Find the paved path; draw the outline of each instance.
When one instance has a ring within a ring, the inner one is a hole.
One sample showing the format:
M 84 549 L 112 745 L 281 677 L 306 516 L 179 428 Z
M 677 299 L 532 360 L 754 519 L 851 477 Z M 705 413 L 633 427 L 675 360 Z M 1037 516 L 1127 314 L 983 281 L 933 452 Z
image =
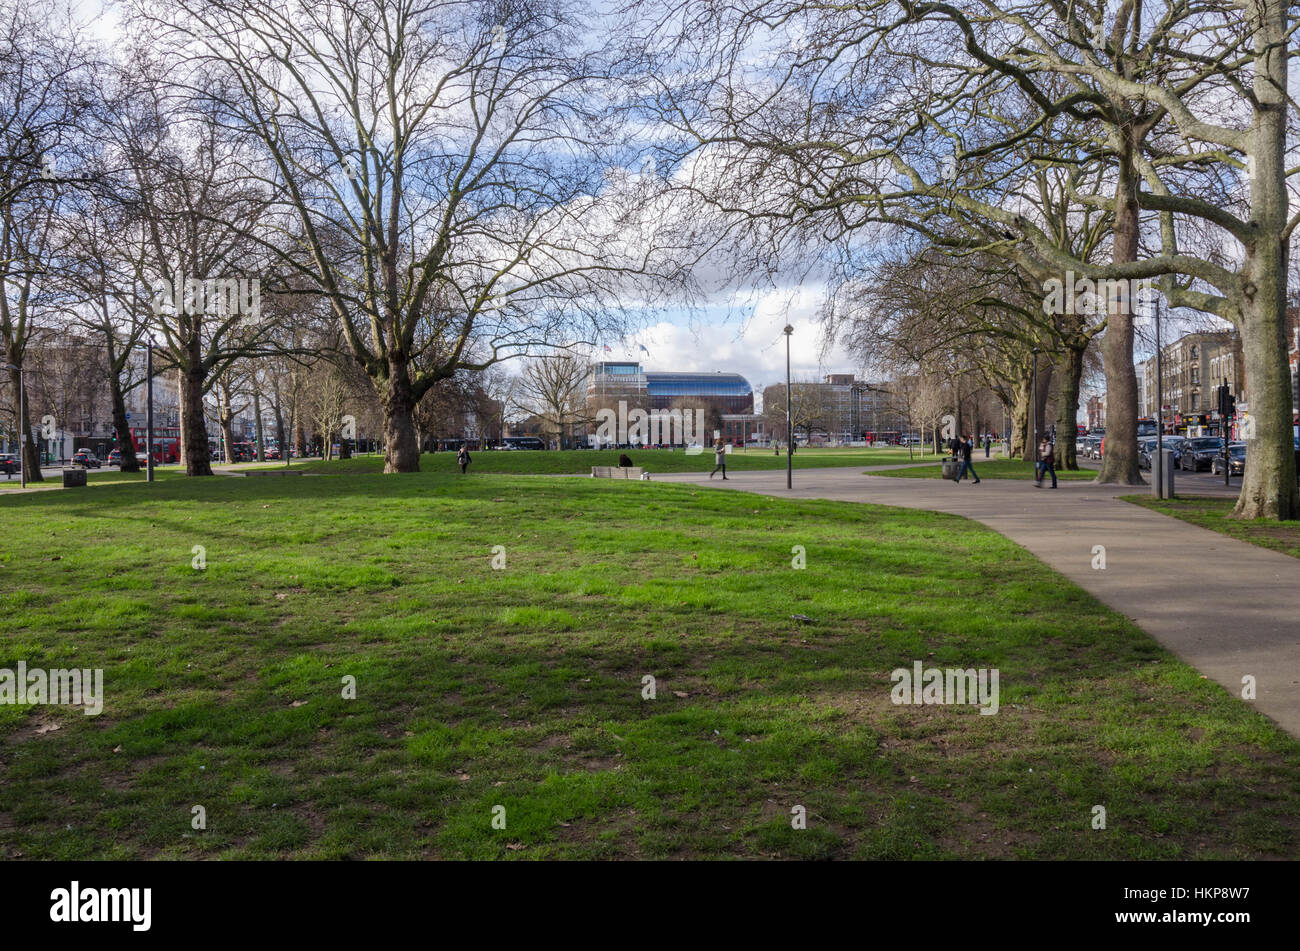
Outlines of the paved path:
M 979 520 L 1017 543 L 1152 635 L 1158 642 L 1239 697 L 1244 675 L 1256 677 L 1256 707 L 1300 739 L 1300 561 L 1116 499 L 1149 490 L 1061 481 L 1059 489 L 1035 488 L 1031 482 L 985 479 L 978 485 L 941 480 L 871 476 L 856 468 L 796 469 L 793 490 L 785 489 L 785 471 L 733 472 L 726 483 L 702 473 L 654 475 L 654 481 L 695 483 L 782 497 L 821 498 L 943 511 Z M 1096 545 L 1105 547 L 1106 570 L 1092 568 Z

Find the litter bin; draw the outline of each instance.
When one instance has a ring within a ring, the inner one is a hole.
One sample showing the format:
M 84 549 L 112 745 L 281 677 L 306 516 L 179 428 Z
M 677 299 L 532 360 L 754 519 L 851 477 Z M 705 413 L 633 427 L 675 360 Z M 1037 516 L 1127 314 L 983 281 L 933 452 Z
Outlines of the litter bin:
M 945 458 L 942 462 L 942 477 L 947 480 L 955 480 L 960 470 L 960 461 L 955 458 Z
M 62 470 L 62 483 L 64 487 L 87 486 L 87 470 L 80 468 L 66 468 Z

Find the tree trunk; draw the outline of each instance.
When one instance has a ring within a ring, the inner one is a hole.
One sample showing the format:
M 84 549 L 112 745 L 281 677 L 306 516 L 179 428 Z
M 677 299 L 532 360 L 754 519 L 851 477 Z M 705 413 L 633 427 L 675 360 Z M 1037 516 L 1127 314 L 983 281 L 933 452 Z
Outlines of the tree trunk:
M 385 473 L 420 472 L 419 448 L 414 425 L 414 409 L 416 401 L 409 380 L 406 362 L 390 358 L 390 370 L 386 388 L 381 398 L 384 417 L 385 453 Z
M 9 375 L 12 392 L 18 394 L 16 407 L 21 406 L 18 435 L 19 439 L 21 464 L 28 483 L 43 481 L 37 444 L 31 437 L 32 431 L 30 420 L 30 404 L 20 389 L 21 374 L 16 370 L 10 370 Z
M 1144 485 L 1137 463 L 1136 423 L 1138 414 L 1136 373 L 1133 360 L 1133 294 L 1127 289 L 1117 295 L 1106 294 L 1109 305 L 1108 318 L 1102 345 L 1106 383 L 1106 424 L 1105 447 L 1097 484 Z M 1135 147 L 1132 128 L 1126 125 L 1119 130 L 1123 143 L 1118 162 L 1113 239 L 1113 261 L 1116 265 L 1137 261 L 1139 230 L 1138 181 L 1134 168 Z
M 117 443 L 120 454 L 120 471 L 134 473 L 140 471 L 140 463 L 136 455 L 128 421 L 126 417 L 125 402 L 120 383 L 116 373 L 110 373 L 109 377 L 110 393 L 114 431 L 117 435 Z
M 1032 380 L 1027 376 L 1016 384 L 1013 393 L 1013 404 L 1011 408 L 1011 444 L 1009 450 L 1011 457 L 1028 460 L 1034 458 L 1029 443 L 1031 439 L 1030 431 L 1030 412 Z
M 1287 107 L 1287 4 L 1276 0 L 1255 6 L 1259 13 L 1255 44 L 1263 59 L 1255 68 L 1254 91 L 1259 103 L 1255 111 L 1256 130 L 1251 155 L 1254 161 L 1250 183 L 1252 223 L 1257 229 L 1258 240 L 1247 251 L 1243 273 L 1247 288 L 1241 327 L 1249 415 L 1252 425 L 1247 434 L 1248 460 L 1234 516 L 1244 518 L 1294 519 L 1300 517 L 1293 445 L 1292 408 L 1285 328 L 1287 277 L 1287 246 L 1282 237 L 1289 213 L 1285 158 Z
M 203 406 L 203 372 L 195 361 L 190 364 L 191 368 L 183 373 L 180 391 L 180 407 L 182 438 L 187 476 L 208 476 L 212 475 L 206 423 Z
M 224 459 L 227 464 L 233 464 L 235 460 L 233 448 L 234 444 L 233 433 L 233 414 L 223 407 L 220 411 L 220 423 L 223 436 L 224 450 Z
M 255 429 L 257 445 L 257 462 L 265 462 L 265 445 L 260 398 L 260 389 L 254 384 L 252 396 L 255 419 Z
M 1077 470 L 1076 443 L 1078 402 L 1083 365 L 1083 349 L 1067 345 L 1063 352 L 1058 394 L 1057 428 L 1058 434 L 1055 453 L 1056 468 L 1066 470 Z

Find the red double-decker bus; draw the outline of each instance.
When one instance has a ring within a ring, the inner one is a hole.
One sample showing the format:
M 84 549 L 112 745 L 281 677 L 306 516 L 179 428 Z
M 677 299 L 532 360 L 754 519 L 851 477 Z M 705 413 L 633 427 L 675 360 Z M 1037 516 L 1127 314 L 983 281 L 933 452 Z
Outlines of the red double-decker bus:
M 154 460 L 155 464 L 175 463 L 179 461 L 179 430 L 175 428 L 156 428 L 154 429 L 153 442 Z M 133 427 L 130 430 L 135 450 L 142 460 L 146 449 L 147 431 L 144 427 Z

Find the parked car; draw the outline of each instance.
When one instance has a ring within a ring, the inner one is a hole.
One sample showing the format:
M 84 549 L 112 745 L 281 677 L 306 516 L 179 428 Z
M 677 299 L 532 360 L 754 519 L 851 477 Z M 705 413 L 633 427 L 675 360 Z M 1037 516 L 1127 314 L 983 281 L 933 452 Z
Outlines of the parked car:
M 1088 450 L 1088 437 L 1085 435 L 1079 435 L 1076 440 L 1075 452 L 1077 457 L 1086 457 Z
M 102 463 L 94 453 L 88 449 L 76 450 L 72 459 L 72 465 L 78 467 L 88 469 L 93 468 L 97 469 L 102 467 Z
M 1179 466 L 1182 470 L 1195 472 L 1211 469 L 1215 455 L 1221 455 L 1223 450 L 1223 440 L 1218 437 L 1196 437 L 1187 441 L 1182 448 Z
M 1246 444 L 1242 442 L 1228 443 L 1228 469 L 1229 475 L 1244 475 L 1244 468 L 1246 452 Z M 1222 454 L 1215 456 L 1211 464 L 1211 472 L 1216 475 L 1221 474 L 1223 470 L 1224 462 Z
M 120 466 L 122 459 L 121 449 L 113 449 L 109 454 L 107 461 L 109 465 L 113 465 Z
M 1084 447 L 1083 454 L 1086 458 L 1093 459 L 1101 459 L 1101 443 L 1103 437 L 1090 435 L 1084 439 Z
M 21 471 L 21 462 L 19 456 L 12 454 L 0 454 L 0 473 L 11 475 L 16 474 Z

